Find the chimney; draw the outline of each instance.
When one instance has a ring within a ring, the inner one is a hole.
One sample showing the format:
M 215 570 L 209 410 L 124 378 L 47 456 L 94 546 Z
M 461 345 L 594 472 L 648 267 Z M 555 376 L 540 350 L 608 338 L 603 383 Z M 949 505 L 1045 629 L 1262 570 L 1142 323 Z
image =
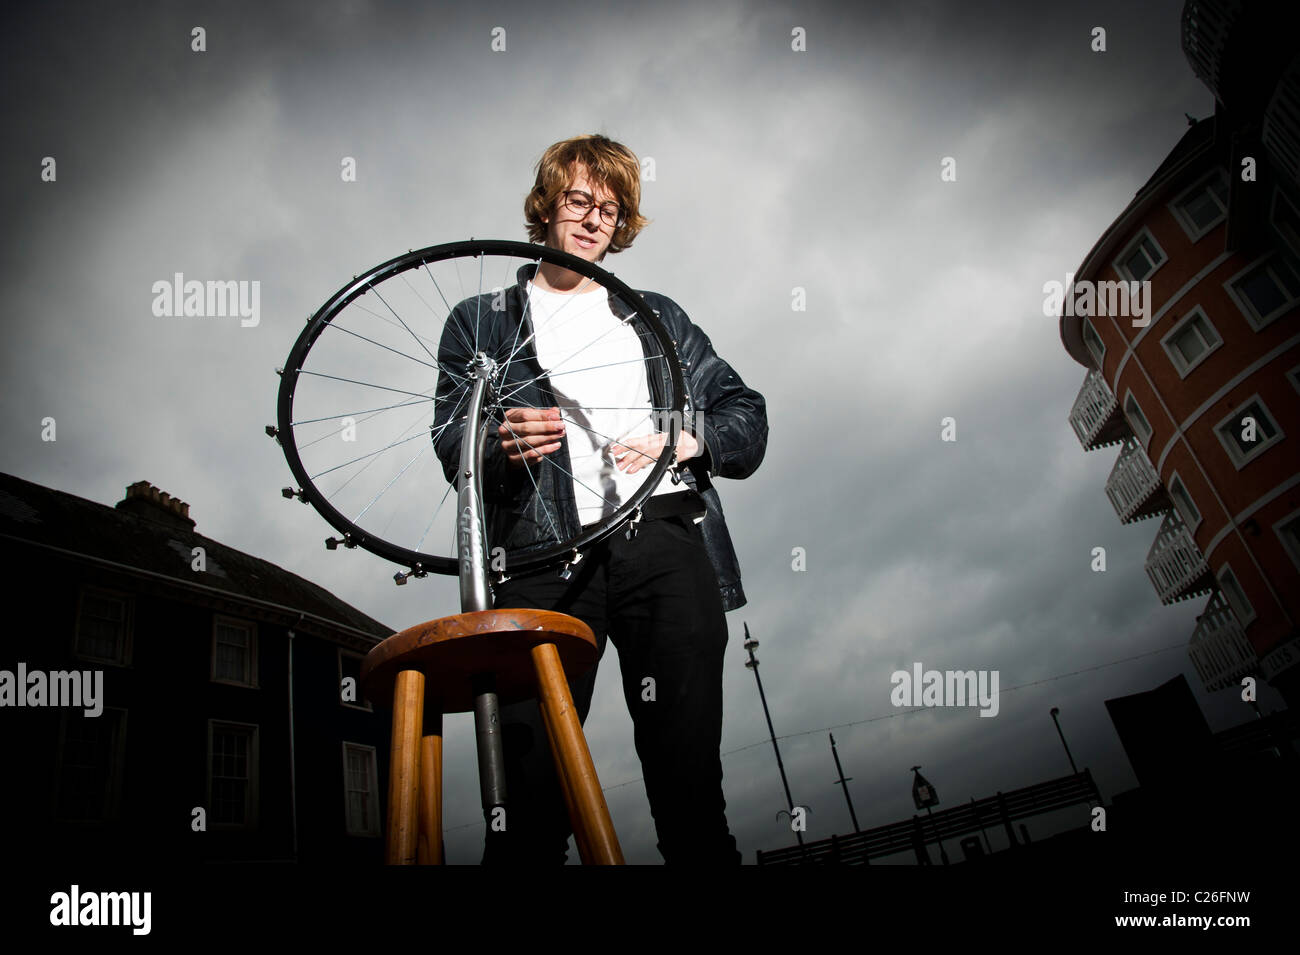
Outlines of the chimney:
M 193 530 L 196 522 L 189 517 L 189 505 L 178 498 L 174 498 L 145 481 L 141 480 L 126 487 L 126 497 L 115 505 L 117 509 L 151 521 L 184 530 Z

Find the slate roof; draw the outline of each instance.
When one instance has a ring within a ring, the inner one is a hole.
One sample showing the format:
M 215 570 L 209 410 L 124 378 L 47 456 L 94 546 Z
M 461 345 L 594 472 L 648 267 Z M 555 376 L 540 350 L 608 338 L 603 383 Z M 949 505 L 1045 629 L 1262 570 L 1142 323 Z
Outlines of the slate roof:
M 0 472 L 0 533 L 169 577 L 186 584 L 199 584 L 229 593 L 234 598 L 250 598 L 279 604 L 383 639 L 395 632 L 317 585 L 271 563 L 239 551 L 194 531 L 193 522 L 156 504 L 137 500 L 110 507 Z M 197 573 L 191 569 L 191 548 L 204 547 L 207 572 Z

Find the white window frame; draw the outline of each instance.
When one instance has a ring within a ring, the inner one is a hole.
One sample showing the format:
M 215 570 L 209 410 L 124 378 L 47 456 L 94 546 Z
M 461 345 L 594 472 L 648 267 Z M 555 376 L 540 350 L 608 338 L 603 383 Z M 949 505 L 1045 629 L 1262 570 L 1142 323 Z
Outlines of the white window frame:
M 1220 567 L 1216 576 L 1220 590 L 1223 594 L 1226 601 L 1236 615 L 1243 630 L 1255 619 L 1257 615 L 1237 577 L 1228 562 Z M 1245 607 L 1238 607 L 1233 595 L 1234 589 L 1237 596 Z M 1231 587 L 1225 585 L 1227 579 L 1231 580 Z
M 1192 308 L 1171 330 L 1162 337 L 1161 343 L 1171 363 L 1179 373 L 1180 379 L 1184 379 L 1224 343 L 1222 338 L 1204 310 L 1198 305 Z M 1190 327 L 1195 326 L 1198 321 L 1203 322 L 1204 326 L 1212 334 L 1212 339 L 1206 341 L 1206 349 L 1197 359 L 1188 363 L 1173 343 L 1174 339 L 1181 337 Z
M 1283 547 L 1298 571 L 1300 571 L 1300 509 L 1298 509 L 1283 517 L 1272 526 Z M 1284 527 L 1293 522 L 1297 524 L 1296 533 L 1297 541 L 1293 544 L 1284 533 Z
M 1294 309 L 1300 302 L 1300 288 L 1295 295 L 1290 293 L 1272 268 L 1273 262 L 1279 257 L 1277 252 L 1273 252 L 1259 258 L 1226 280 L 1223 284 L 1224 289 L 1246 319 L 1251 328 L 1257 332 L 1262 330 L 1274 321 Z M 1238 292 L 1236 285 L 1260 269 L 1268 271 L 1276 284 L 1284 293 L 1291 296 L 1280 306 L 1265 316 L 1259 316 L 1246 296 Z M 1295 264 L 1284 259 L 1284 263 L 1300 283 L 1300 271 Z
M 1300 393 L 1300 365 L 1298 365 L 1286 372 L 1286 375 L 1295 389 Z
M 1097 372 L 1102 371 L 1106 346 L 1104 341 L 1089 317 L 1082 317 L 1083 328 L 1081 333 L 1085 346 L 1097 363 Z M 1101 351 L 1100 355 L 1093 351 L 1087 332 L 1090 331 Z
M 1112 267 L 1122 280 L 1129 281 L 1149 281 L 1168 260 L 1168 256 L 1148 228 L 1143 227 L 1115 258 L 1112 262 Z M 1139 278 L 1129 273 L 1123 264 L 1144 240 L 1148 240 L 1159 256 L 1158 261 L 1154 262 L 1150 272 Z
M 1154 428 L 1131 389 L 1126 389 L 1124 398 L 1121 404 L 1121 411 L 1130 428 L 1141 444 L 1144 450 L 1148 450 L 1150 441 L 1154 433 Z M 1128 407 L 1130 400 L 1136 408 L 1138 415 L 1147 428 L 1145 435 L 1138 428 L 1130 416 Z
M 108 665 L 127 667 L 132 666 L 134 617 L 134 596 L 129 593 L 91 584 L 84 584 L 79 589 L 71 652 L 78 659 Z M 117 601 L 123 605 L 123 632 L 119 647 L 120 653 L 118 658 L 103 658 L 84 652 L 80 647 L 82 625 L 86 595 L 101 599 Z
M 82 825 L 95 825 L 115 820 L 119 817 L 123 786 L 123 769 L 125 761 L 128 712 L 126 708 L 105 706 L 101 715 L 97 717 L 86 717 L 81 710 L 65 710 L 59 722 L 57 757 L 55 765 L 55 790 L 53 796 L 53 815 L 61 824 Z M 110 713 L 119 714 L 118 735 L 109 758 L 110 779 L 106 794 L 102 815 L 94 819 L 76 819 L 61 815 L 68 727 L 71 720 L 94 720 L 99 726 Z
M 209 719 L 207 723 L 206 774 L 206 801 L 207 821 L 209 830 L 244 831 L 257 828 L 259 822 L 260 794 L 259 725 L 228 720 Z M 249 730 L 249 736 L 247 805 L 244 824 L 216 821 L 213 797 L 213 737 L 216 730 Z
M 210 682 L 227 685 L 249 688 L 259 688 L 258 679 L 258 628 L 255 622 L 214 613 L 213 619 L 210 660 Z M 248 652 L 249 656 L 249 682 L 218 677 L 216 673 L 218 637 L 218 626 L 245 629 L 249 634 Z
M 382 800 L 378 785 L 378 766 L 377 751 L 374 746 L 344 740 L 342 744 L 343 776 L 343 792 L 345 827 L 347 835 L 365 837 L 377 837 L 381 835 L 382 821 Z M 369 792 L 373 802 L 373 825 L 368 829 L 354 828 L 349 797 L 351 792 L 348 759 L 350 750 L 360 751 L 368 757 Z
M 1234 410 L 1220 420 L 1214 427 L 1214 432 L 1235 467 L 1238 471 L 1256 459 L 1268 449 L 1284 439 L 1285 435 L 1280 425 L 1263 400 L 1259 393 L 1255 393 L 1237 406 Z M 1247 453 L 1243 455 L 1234 439 L 1225 437 L 1223 430 L 1228 423 L 1238 424 L 1245 410 L 1254 403 L 1258 403 L 1261 410 L 1268 419 L 1274 431 L 1274 435 L 1261 441 Z
M 1202 517 L 1186 484 L 1175 469 L 1170 478 L 1169 485 L 1169 496 L 1174 505 L 1178 510 L 1189 532 L 1193 533 L 1202 521 Z M 1186 498 L 1188 506 L 1192 508 L 1193 514 L 1189 514 L 1180 506 L 1174 489 L 1175 483 L 1181 488 Z
M 1192 185 L 1176 196 L 1167 206 L 1173 216 L 1183 229 L 1193 244 L 1212 231 L 1227 218 L 1227 202 L 1223 199 L 1211 188 L 1211 183 L 1216 179 L 1226 195 L 1230 187 L 1226 172 L 1221 168 L 1216 168 L 1210 173 L 1200 178 Z M 1207 226 L 1199 228 L 1182 207 L 1188 199 L 1201 194 L 1208 194 L 1220 210 L 1219 215 Z
M 347 702 L 342 699 L 342 681 L 346 675 L 343 669 L 343 661 L 345 657 L 364 661 L 365 655 L 339 646 L 337 653 L 339 677 L 338 683 L 339 691 L 339 702 L 341 706 L 373 713 L 373 707 L 369 700 L 365 698 L 360 683 L 360 666 L 358 669 L 356 690 L 358 702 Z

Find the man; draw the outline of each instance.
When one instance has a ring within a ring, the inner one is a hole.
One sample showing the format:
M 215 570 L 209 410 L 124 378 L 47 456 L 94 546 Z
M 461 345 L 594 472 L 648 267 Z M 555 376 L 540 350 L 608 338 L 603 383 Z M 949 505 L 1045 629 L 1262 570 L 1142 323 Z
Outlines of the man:
M 676 342 L 694 409 L 675 446 L 686 489 L 663 479 L 645 504 L 637 535 L 614 534 L 592 548 L 564 579 L 555 568 L 511 578 L 494 586 L 494 606 L 555 610 L 579 617 L 593 629 L 602 655 L 608 638 L 614 640 L 661 855 L 670 863 L 738 864 L 741 858 L 726 822 L 719 752 L 722 710 L 722 661 L 728 633 L 724 613 L 745 603 L 736 559 L 711 476 L 746 478 L 762 462 L 768 432 L 764 399 L 715 354 L 708 338 L 672 300 L 652 292 L 641 292 Z M 589 280 L 552 263 L 520 269 L 519 285 L 508 293 L 500 324 L 476 342 L 527 342 L 532 377 L 511 389 L 520 407 L 509 407 L 488 442 L 485 485 L 489 546 L 523 550 L 564 539 L 606 516 L 641 485 L 664 447 L 666 435 L 653 426 L 644 352 L 636 331 L 620 322 L 628 308 Z M 595 263 L 630 246 L 648 220 L 640 215 L 640 163 L 629 149 L 600 135 L 565 140 L 550 147 L 539 162 L 525 211 L 530 239 Z M 505 831 L 488 831 L 483 863 L 564 862 L 571 830 L 537 704 L 534 699 L 501 708 L 508 805 Z M 435 443 L 449 481 L 454 480 L 460 445 L 459 429 L 452 427 Z M 596 676 L 596 668 L 569 683 L 580 719 L 586 721 Z M 582 366 L 547 375 L 573 354 L 574 342 L 596 342 L 600 352 L 584 351 Z M 445 334 L 439 364 L 455 365 L 458 335 Z M 442 376 L 438 393 L 448 394 L 454 384 Z

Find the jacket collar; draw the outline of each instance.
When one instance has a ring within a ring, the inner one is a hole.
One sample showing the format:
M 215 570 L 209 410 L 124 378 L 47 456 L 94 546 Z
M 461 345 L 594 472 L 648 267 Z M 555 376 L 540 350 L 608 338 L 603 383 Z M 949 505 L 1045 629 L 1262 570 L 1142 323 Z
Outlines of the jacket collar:
M 520 296 L 520 303 L 527 302 L 527 295 L 528 283 L 533 280 L 538 268 L 537 263 L 526 263 L 517 270 L 517 290 Z M 623 300 L 622 296 L 610 293 L 606 290 L 610 306 L 615 315 L 621 319 L 625 319 L 635 312 L 635 308 Z

